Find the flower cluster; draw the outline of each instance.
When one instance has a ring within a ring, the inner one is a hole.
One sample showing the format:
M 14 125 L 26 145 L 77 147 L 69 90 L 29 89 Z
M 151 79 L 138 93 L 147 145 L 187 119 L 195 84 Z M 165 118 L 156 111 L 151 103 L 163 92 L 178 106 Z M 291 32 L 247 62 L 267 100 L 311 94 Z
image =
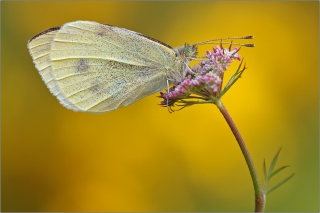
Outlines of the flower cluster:
M 172 107 L 176 105 L 182 108 L 195 104 L 204 103 L 215 103 L 215 101 L 221 98 L 221 97 L 229 88 L 241 75 L 245 68 L 240 70 L 241 63 L 237 71 L 223 90 L 221 90 L 223 81 L 223 77 L 224 73 L 228 68 L 234 59 L 237 60 L 241 60 L 240 56 L 237 52 L 241 49 L 235 47 L 233 50 L 224 48 L 221 46 L 213 47 L 213 51 L 207 51 L 205 56 L 206 60 L 201 61 L 198 65 L 194 66 L 192 69 L 188 68 L 187 74 L 185 78 L 177 85 L 172 87 L 165 93 L 160 92 L 160 98 L 164 98 L 160 105 L 168 107 L 172 111 Z

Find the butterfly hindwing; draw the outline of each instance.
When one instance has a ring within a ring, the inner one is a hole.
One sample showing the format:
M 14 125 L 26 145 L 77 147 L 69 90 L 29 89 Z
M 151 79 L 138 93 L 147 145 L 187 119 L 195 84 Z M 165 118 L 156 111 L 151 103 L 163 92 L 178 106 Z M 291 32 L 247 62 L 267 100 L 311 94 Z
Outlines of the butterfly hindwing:
M 113 110 L 119 107 L 126 106 L 146 96 L 161 90 L 167 85 L 166 74 L 166 67 L 170 67 L 174 62 L 174 52 L 170 47 L 137 33 L 125 29 L 97 23 L 85 21 L 76 21 L 64 25 L 60 28 L 52 31 L 45 32 L 29 42 L 28 47 L 39 72 L 52 93 L 57 96 L 61 103 L 68 108 L 78 111 L 83 111 L 97 113 Z

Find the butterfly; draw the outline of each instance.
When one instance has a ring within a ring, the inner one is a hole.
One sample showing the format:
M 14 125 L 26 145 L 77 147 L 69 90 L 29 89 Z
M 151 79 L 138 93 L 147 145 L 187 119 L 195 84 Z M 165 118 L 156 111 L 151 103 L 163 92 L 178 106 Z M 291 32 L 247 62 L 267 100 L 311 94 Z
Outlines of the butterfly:
M 67 23 L 60 27 L 51 28 L 40 33 L 29 40 L 27 46 L 36 68 L 50 91 L 66 108 L 76 111 L 95 113 L 104 113 L 133 103 L 149 95 L 160 91 L 170 84 L 178 84 L 186 75 L 189 62 L 196 58 L 198 45 L 209 43 L 216 43 L 214 39 L 190 45 L 186 44 L 177 48 L 173 48 L 162 42 L 131 30 L 91 21 L 76 21 Z M 246 37 L 230 37 L 234 38 L 248 38 Z

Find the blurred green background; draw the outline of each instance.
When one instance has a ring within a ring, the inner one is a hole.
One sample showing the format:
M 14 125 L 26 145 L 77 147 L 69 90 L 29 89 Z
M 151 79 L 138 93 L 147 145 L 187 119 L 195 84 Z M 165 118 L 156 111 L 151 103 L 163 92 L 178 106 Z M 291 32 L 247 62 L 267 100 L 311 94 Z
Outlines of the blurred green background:
M 166 109 L 157 105 L 161 100 L 154 94 L 127 107 L 108 113 L 99 115 L 73 112 L 61 106 L 42 81 L 27 50 L 27 40 L 45 30 L 74 20 L 90 20 L 126 28 L 153 37 L 174 47 L 188 43 L 193 43 L 209 39 L 230 36 L 254 35 L 255 48 L 241 48 L 240 55 L 244 57 L 248 67 L 243 76 L 222 99 L 244 138 L 251 153 L 261 179 L 263 178 L 262 167 L 263 157 L 269 164 L 279 147 L 283 147 L 277 166 L 291 164 L 290 168 L 271 181 L 271 185 L 294 172 L 294 178 L 268 196 L 266 211 L 306 212 L 319 210 L 319 180 L 318 70 L 319 2 L 136 2 L 45 2 L 2 2 L 2 55 L 2 193 L 2 211 L 221 211 L 253 211 L 253 188 L 250 176 L 241 152 L 228 126 L 217 108 L 213 105 L 194 106 L 171 114 Z M 200 50 L 200 55 L 212 48 L 209 44 Z M 228 77 L 235 71 L 237 64 L 228 71 Z

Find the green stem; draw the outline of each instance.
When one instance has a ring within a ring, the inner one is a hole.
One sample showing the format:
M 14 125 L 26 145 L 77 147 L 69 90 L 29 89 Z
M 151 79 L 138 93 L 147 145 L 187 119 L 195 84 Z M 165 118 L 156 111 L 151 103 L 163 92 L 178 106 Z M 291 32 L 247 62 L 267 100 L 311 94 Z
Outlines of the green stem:
M 253 184 L 255 193 L 255 212 L 262 212 L 264 211 L 266 199 L 260 184 L 257 172 L 256 171 L 255 167 L 250 155 L 249 151 L 246 146 L 244 141 L 240 134 L 240 133 L 237 128 L 231 117 L 224 106 L 220 100 L 219 99 L 216 103 L 216 104 L 220 111 L 223 115 L 226 120 L 236 139 L 238 143 L 246 161 L 247 165 L 249 169 Z

